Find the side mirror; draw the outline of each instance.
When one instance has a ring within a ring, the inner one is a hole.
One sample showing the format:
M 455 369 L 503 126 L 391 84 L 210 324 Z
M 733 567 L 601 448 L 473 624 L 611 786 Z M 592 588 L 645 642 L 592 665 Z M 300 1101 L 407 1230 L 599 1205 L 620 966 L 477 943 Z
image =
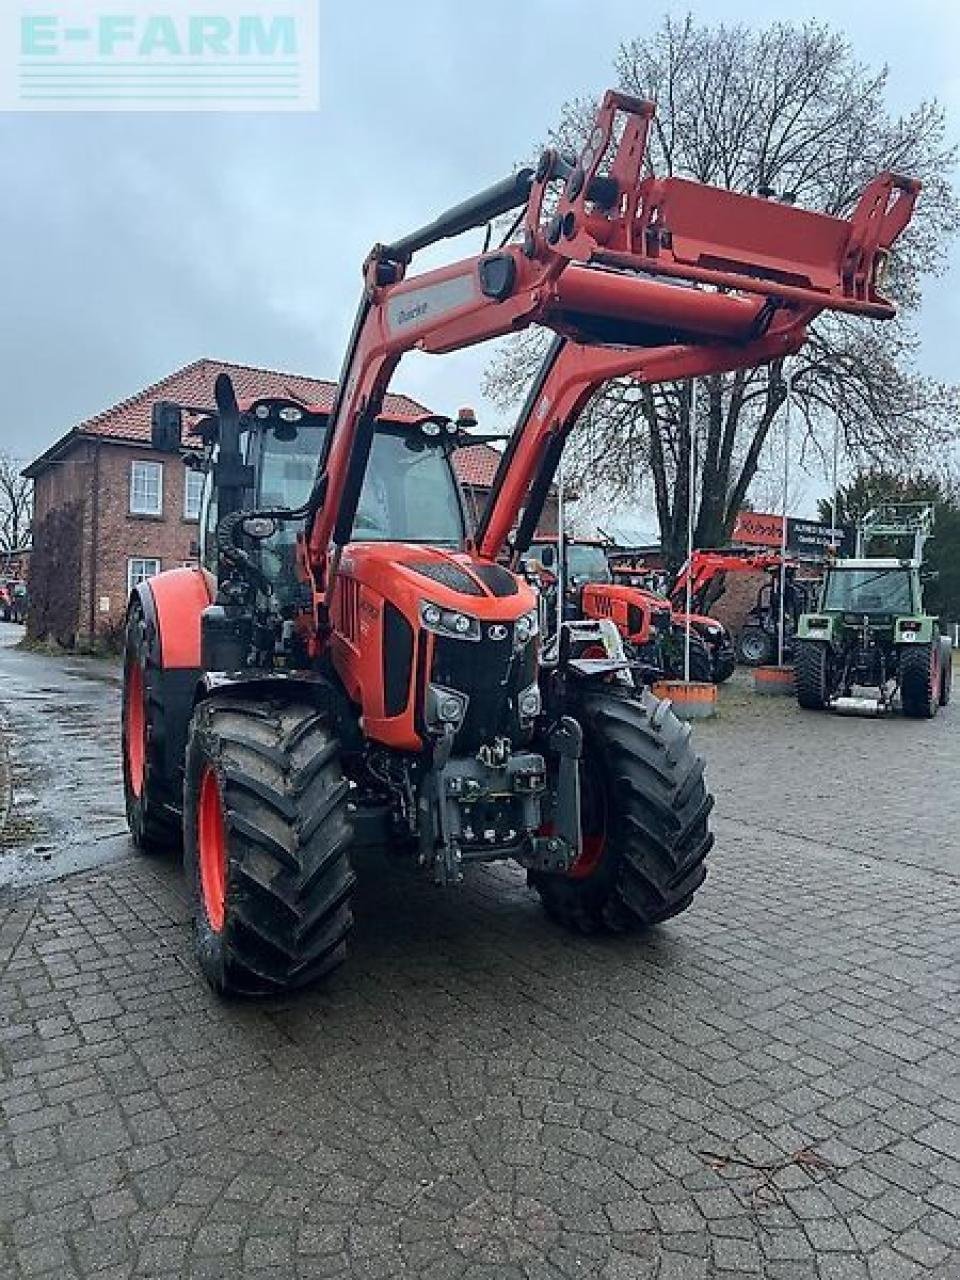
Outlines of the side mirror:
M 177 454 L 181 448 L 182 430 L 182 409 L 172 402 L 160 401 L 153 404 L 151 419 L 151 440 L 153 448 L 159 452 L 170 454 Z
M 552 570 L 555 567 L 557 558 L 556 551 L 552 545 L 545 545 L 540 552 L 540 562 L 544 568 Z

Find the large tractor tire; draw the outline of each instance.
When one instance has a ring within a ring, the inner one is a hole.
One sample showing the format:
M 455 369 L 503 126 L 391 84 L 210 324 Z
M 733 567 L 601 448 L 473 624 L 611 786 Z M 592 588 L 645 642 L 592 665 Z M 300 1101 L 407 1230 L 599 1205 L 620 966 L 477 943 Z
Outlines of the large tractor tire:
M 690 681 L 696 683 L 714 683 L 713 663 L 709 649 L 703 639 L 693 630 L 690 637 L 690 656 L 689 667 Z M 683 628 L 679 626 L 670 638 L 665 656 L 665 674 L 669 679 L 683 680 L 685 671 L 684 652 L 685 639 Z
M 738 640 L 737 648 L 740 661 L 745 665 L 752 667 L 768 665 L 773 659 L 775 655 L 775 643 L 773 637 L 762 628 L 750 626 L 743 629 Z
M 125 639 L 121 729 L 123 780 L 127 820 L 135 846 L 144 853 L 153 853 L 180 846 L 181 831 L 179 798 L 175 795 L 164 751 L 165 713 L 158 675 L 156 640 L 148 626 L 142 605 L 136 601 L 129 610 Z
M 713 801 L 703 782 L 703 760 L 690 747 L 690 728 L 648 691 L 639 699 L 593 690 L 583 693 L 572 709 L 584 730 L 584 752 L 581 767 L 582 853 L 566 874 L 534 872 L 529 875 L 548 914 L 563 926 L 582 933 L 631 931 L 654 925 L 686 910 L 706 876 L 704 861 L 714 841 L 707 824 Z
M 732 648 L 723 647 L 718 652 L 714 663 L 713 676 L 714 683 L 718 685 L 726 682 L 733 674 L 736 668 L 736 655 Z
M 310 985 L 342 962 L 352 924 L 351 901 L 354 879 L 348 856 L 353 834 L 348 812 L 348 786 L 341 769 L 338 744 L 323 713 L 310 705 L 280 701 L 258 702 L 222 695 L 201 703 L 193 714 L 187 751 L 184 812 L 185 868 L 194 903 L 195 943 L 199 962 L 212 987 L 222 994 L 271 995 Z
M 821 710 L 827 707 L 830 695 L 830 668 L 831 656 L 827 645 L 819 641 L 805 641 L 801 640 L 796 642 L 794 665 L 795 665 L 795 685 L 799 706 L 805 709 Z
M 942 672 L 942 661 L 939 643 L 900 648 L 900 685 L 902 710 L 905 715 L 912 718 L 934 718 L 940 704 Z

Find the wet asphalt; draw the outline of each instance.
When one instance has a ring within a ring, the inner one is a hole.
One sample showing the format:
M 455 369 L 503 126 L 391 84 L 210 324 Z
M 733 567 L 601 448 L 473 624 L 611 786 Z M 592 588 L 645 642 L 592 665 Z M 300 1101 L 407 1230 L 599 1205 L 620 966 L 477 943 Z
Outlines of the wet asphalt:
M 132 856 L 133 851 L 126 828 L 117 740 L 119 735 L 120 667 L 116 661 L 55 656 L 19 648 L 24 628 L 0 622 L 0 888 L 20 888 Z

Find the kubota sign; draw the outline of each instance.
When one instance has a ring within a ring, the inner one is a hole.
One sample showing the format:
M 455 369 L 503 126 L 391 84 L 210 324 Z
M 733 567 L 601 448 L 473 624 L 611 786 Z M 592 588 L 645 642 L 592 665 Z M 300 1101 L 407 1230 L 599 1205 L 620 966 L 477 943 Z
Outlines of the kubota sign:
M 853 535 L 849 529 L 832 529 L 829 524 L 787 516 L 786 550 L 791 554 L 810 559 L 822 559 L 831 547 L 842 553 L 853 554 Z M 779 548 L 783 545 L 783 517 L 777 514 L 740 511 L 732 533 L 732 542 L 738 545 Z

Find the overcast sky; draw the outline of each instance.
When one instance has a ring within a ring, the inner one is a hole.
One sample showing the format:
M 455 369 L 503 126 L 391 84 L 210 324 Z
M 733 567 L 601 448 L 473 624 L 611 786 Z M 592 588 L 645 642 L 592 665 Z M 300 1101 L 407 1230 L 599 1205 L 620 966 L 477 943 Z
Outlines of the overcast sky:
M 362 261 L 373 241 L 394 238 L 510 170 L 546 132 L 566 98 L 597 92 L 613 81 L 611 61 L 620 41 L 650 31 L 665 10 L 630 0 L 392 0 L 322 4 L 322 110 L 305 115 L 0 115 L 3 193 L 0 199 L 0 377 L 3 387 L 0 448 L 25 458 L 34 455 L 77 422 L 199 356 L 220 358 L 335 378 L 357 301 Z M 960 7 L 955 0 L 789 0 L 767 0 L 763 19 L 821 17 L 847 33 L 864 62 L 890 65 L 892 106 L 908 108 L 922 95 L 936 95 L 949 107 L 953 136 L 960 134 Z M 479 387 L 486 356 L 476 351 L 451 357 L 407 358 L 394 384 L 447 413 L 468 402 L 483 407 Z M 922 322 L 924 369 L 939 378 L 955 378 L 960 251 L 954 250 L 952 272 L 928 284 Z M 703 0 L 690 6 L 700 21 L 751 21 L 760 7 L 742 0 Z M 484 425 L 497 426 L 497 416 L 487 409 Z

